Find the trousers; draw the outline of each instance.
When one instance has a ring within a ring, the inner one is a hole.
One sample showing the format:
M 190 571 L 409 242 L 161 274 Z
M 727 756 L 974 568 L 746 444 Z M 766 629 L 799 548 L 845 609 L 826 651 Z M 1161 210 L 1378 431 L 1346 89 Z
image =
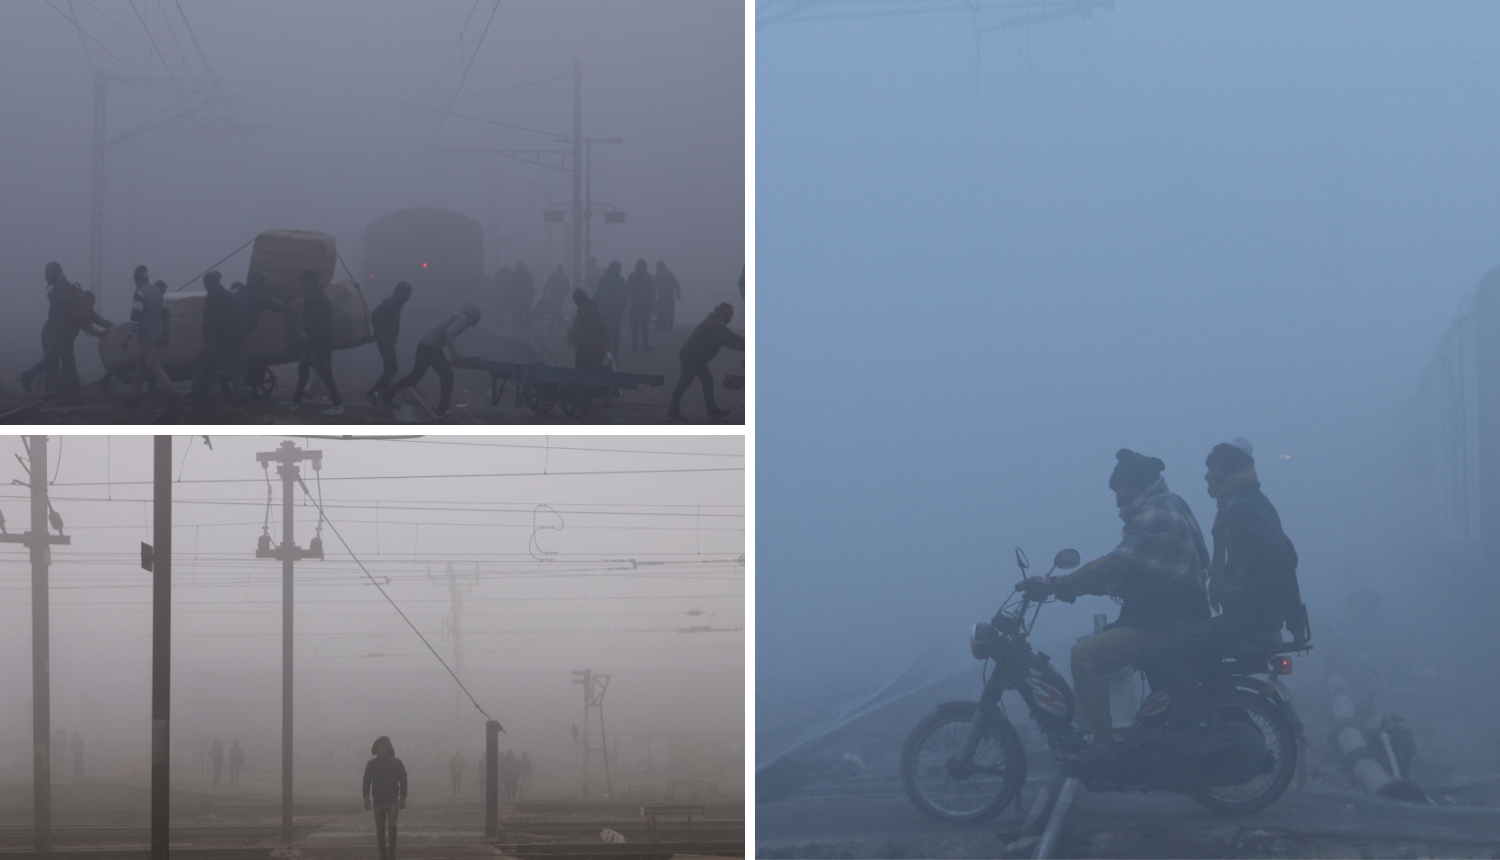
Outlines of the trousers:
M 1139 667 L 1157 650 L 1165 637 L 1160 634 L 1119 626 L 1104 630 L 1077 643 L 1072 650 L 1071 665 L 1080 729 L 1097 736 L 1109 734 L 1114 729 L 1110 705 L 1110 676 L 1127 665 Z
M 717 408 L 713 390 L 714 386 L 712 375 L 706 363 L 691 363 L 681 359 L 681 376 L 672 394 L 669 412 L 673 414 L 679 413 L 682 397 L 690 386 L 693 379 L 697 378 L 702 384 L 706 406 L 709 412 L 716 412 Z
M 397 835 L 398 801 L 373 801 L 373 808 L 377 840 L 377 845 L 380 857 L 384 860 L 394 854 L 396 846 Z
M 429 344 L 419 342 L 416 352 L 413 370 L 389 388 L 389 395 L 415 385 L 422 380 L 429 368 L 436 370 L 440 381 L 440 399 L 438 412 L 447 411 L 451 398 L 454 377 L 452 367 L 442 350 Z
M 383 365 L 382 374 L 370 389 L 368 395 L 372 396 L 385 390 L 395 377 L 398 371 L 398 361 L 394 343 L 381 340 L 376 340 L 376 346 Z
M 300 403 L 308 381 L 310 371 L 316 372 L 328 391 L 332 405 L 339 406 L 341 401 L 333 376 L 331 365 L 331 349 L 310 350 L 305 351 L 298 368 L 298 380 L 292 399 L 292 403 Z

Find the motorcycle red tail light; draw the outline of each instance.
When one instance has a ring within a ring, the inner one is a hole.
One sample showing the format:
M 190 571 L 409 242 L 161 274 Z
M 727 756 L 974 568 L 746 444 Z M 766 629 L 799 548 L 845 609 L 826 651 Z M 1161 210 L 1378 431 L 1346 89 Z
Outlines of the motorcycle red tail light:
M 1288 675 L 1292 673 L 1292 660 L 1290 656 L 1281 656 L 1273 661 L 1273 670 L 1276 675 Z

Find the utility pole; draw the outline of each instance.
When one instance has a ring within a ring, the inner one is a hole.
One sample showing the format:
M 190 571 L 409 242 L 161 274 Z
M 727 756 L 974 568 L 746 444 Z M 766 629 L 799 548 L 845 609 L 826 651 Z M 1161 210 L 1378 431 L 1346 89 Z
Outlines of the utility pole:
M 450 561 L 446 566 L 445 583 L 451 598 L 451 616 L 447 619 L 445 633 L 452 641 L 454 657 L 453 673 L 461 679 L 463 675 L 462 668 L 461 623 L 463 596 L 464 592 L 473 588 L 478 581 L 478 572 L 459 578 Z M 454 736 L 456 745 L 460 743 L 465 736 L 461 730 L 463 716 L 463 692 L 455 686 L 454 695 Z M 428 568 L 428 580 L 435 585 L 439 582 L 439 578 L 434 576 Z M 466 755 L 470 748 L 467 743 L 462 743 L 463 751 Z
M 50 505 L 47 495 L 47 436 L 31 436 L 28 448 L 28 463 L 31 509 L 31 529 L 20 535 L 0 534 L 0 543 L 20 544 L 29 547 L 32 570 L 32 639 L 33 667 L 34 845 L 36 851 L 49 851 L 51 840 L 50 766 L 51 762 L 50 702 L 49 603 L 48 567 L 51 560 L 50 544 L 71 545 L 70 537 L 61 534 L 62 526 L 61 518 L 54 515 L 51 521 L 60 534 L 53 536 L 48 531 Z
M 603 701 L 611 676 L 606 674 L 595 674 L 589 669 L 572 671 L 573 678 L 571 683 L 582 685 L 584 698 L 584 728 L 580 739 L 575 725 L 575 739 L 583 745 L 583 766 L 582 793 L 584 797 L 589 797 L 589 754 L 591 750 L 590 731 L 590 710 L 596 707 L 599 711 L 602 749 L 605 765 L 607 793 L 612 794 L 612 789 L 607 752 L 607 741 L 604 736 Z
M 102 297 L 103 267 L 103 242 L 105 157 L 108 147 L 105 134 L 107 84 L 110 78 L 109 74 L 102 70 L 94 70 L 94 134 L 93 145 L 91 231 L 89 289 L 98 297 Z
M 152 719 L 151 786 L 151 860 L 167 860 L 169 853 L 170 740 L 171 598 L 171 490 L 172 436 L 162 435 L 154 437 L 153 545 L 142 544 L 142 568 L 153 573 Z
M 266 470 L 273 461 L 278 464 L 277 473 L 282 482 L 283 496 L 282 504 L 283 522 L 282 542 L 273 548 L 268 535 L 262 535 L 256 554 L 256 558 L 270 558 L 283 561 L 283 658 L 282 795 L 282 838 L 290 843 L 292 836 L 293 713 L 293 574 L 295 561 L 309 558 L 323 559 L 321 538 L 315 536 L 308 550 L 301 549 L 294 543 L 293 526 L 293 487 L 302 480 L 297 463 L 312 460 L 314 470 L 321 469 L 321 451 L 299 449 L 292 441 L 284 441 L 276 451 L 257 453 L 257 459 Z
M 584 270 L 582 223 L 583 202 L 582 195 L 582 169 L 581 148 L 582 144 L 581 75 L 581 61 L 575 58 L 573 78 L 574 87 L 573 170 L 573 209 L 574 217 L 572 233 L 572 281 L 575 287 L 590 288 L 583 284 Z
M 485 792 L 486 814 L 486 834 L 491 837 L 498 836 L 498 735 L 502 729 L 499 722 L 487 719 L 486 727 Z

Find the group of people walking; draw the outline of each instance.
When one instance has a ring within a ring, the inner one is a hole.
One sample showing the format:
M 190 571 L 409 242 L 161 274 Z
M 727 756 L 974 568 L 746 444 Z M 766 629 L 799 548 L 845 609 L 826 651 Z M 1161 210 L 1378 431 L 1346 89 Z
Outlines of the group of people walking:
M 238 786 L 240 775 L 245 763 L 244 755 L 237 738 L 232 743 L 228 753 L 230 769 L 229 778 L 229 786 Z M 208 756 L 212 766 L 212 780 L 215 787 L 220 786 L 222 766 L 225 758 L 225 751 L 220 738 L 214 738 Z

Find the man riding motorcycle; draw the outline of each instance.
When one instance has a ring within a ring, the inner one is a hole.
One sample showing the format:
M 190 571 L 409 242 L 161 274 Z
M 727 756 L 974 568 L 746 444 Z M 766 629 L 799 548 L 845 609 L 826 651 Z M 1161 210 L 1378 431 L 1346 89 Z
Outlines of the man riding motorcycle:
M 1296 574 L 1298 560 L 1295 548 L 1283 531 L 1277 511 L 1261 490 L 1249 441 L 1240 438 L 1214 446 L 1206 460 L 1208 494 L 1217 501 L 1218 511 L 1211 531 L 1214 544 L 1208 594 L 1213 609 L 1223 613 L 1195 622 L 1163 639 L 1155 663 L 1170 694 L 1179 725 L 1193 725 L 1207 715 L 1207 701 L 1202 686 L 1193 680 L 1192 662 L 1221 656 L 1226 646 L 1262 635 L 1279 634 L 1284 622 L 1299 642 L 1310 638 Z
M 1186 502 L 1168 489 L 1162 475 L 1164 462 L 1121 448 L 1110 482 L 1124 524 L 1122 541 L 1113 551 L 1065 576 L 1029 577 L 1018 587 L 1036 600 L 1049 594 L 1071 603 L 1081 594 L 1108 595 L 1123 599 L 1119 617 L 1101 632 L 1076 644 L 1072 652 L 1072 670 L 1080 728 L 1092 736 L 1089 745 L 1070 760 L 1075 768 L 1089 768 L 1112 759 L 1119 753 L 1110 709 L 1109 676 L 1126 665 L 1142 665 L 1149 655 L 1159 652 L 1170 634 L 1208 619 L 1209 609 L 1204 580 L 1210 557 L 1198 524 Z

